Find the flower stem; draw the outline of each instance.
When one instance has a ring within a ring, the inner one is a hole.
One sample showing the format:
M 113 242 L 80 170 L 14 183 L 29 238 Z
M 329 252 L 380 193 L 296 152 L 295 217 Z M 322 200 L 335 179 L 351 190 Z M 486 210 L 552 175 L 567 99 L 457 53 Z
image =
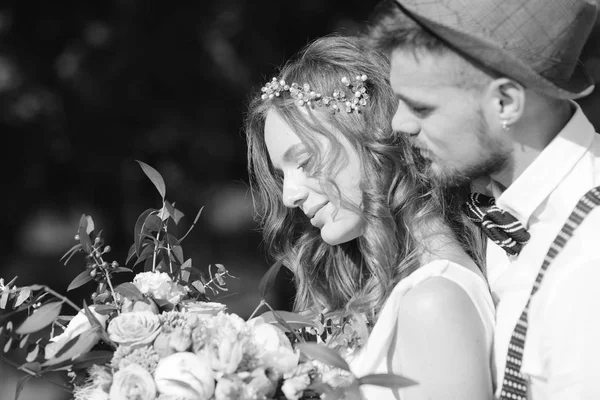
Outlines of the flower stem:
M 117 312 L 118 315 L 120 315 L 120 308 L 118 304 L 117 303 L 116 294 L 113 287 L 112 283 L 110 279 L 110 274 L 105 269 L 105 274 L 106 280 L 110 289 Z
M 249 320 L 253 318 L 260 308 L 261 308 L 266 304 L 265 300 L 261 300 L 257 306 L 248 319 Z
M 62 295 L 58 293 L 49 287 L 45 285 L 42 285 L 43 289 L 48 293 L 68 304 L 79 313 L 82 309 L 75 304 L 65 296 Z

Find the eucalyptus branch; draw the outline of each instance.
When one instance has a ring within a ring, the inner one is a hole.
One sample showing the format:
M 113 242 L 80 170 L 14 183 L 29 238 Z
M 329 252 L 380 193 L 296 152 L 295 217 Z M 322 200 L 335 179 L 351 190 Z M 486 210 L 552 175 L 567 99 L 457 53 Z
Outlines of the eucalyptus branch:
M 99 244 L 98 248 L 94 247 L 92 252 L 90 253 L 94 260 L 94 261 L 102 271 L 109 287 L 115 306 L 117 310 L 117 314 L 120 314 L 120 308 L 118 307 L 116 294 L 113 287 L 112 283 L 110 279 L 110 274 L 107 266 L 107 262 L 103 260 L 101 253 L 99 253 L 99 249 L 100 245 Z M 95 254 L 100 254 L 98 256 Z

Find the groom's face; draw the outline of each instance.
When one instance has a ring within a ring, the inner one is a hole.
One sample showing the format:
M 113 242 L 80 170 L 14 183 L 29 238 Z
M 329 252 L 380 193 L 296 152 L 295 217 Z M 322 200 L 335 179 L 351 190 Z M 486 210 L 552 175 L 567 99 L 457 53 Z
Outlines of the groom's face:
M 443 186 L 448 186 L 461 184 L 482 176 L 494 174 L 507 165 L 510 160 L 509 148 L 505 137 L 499 132 L 493 132 L 489 127 L 486 114 L 484 90 L 470 81 L 471 77 L 465 67 L 470 67 L 451 54 L 439 54 L 422 51 L 411 51 L 397 50 L 392 53 L 390 80 L 393 89 L 399 101 L 398 108 L 392 122 L 393 129 L 409 136 L 412 143 L 429 163 L 429 176 Z

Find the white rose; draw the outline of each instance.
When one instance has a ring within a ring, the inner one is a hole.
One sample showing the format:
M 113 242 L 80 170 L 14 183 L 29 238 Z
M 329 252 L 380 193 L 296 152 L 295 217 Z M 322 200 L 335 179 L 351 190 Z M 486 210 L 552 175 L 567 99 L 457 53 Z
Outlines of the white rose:
M 124 297 L 123 300 L 123 304 L 121 308 L 121 312 L 125 313 L 126 312 L 137 312 L 148 311 L 154 314 L 159 314 L 159 309 L 155 302 L 149 299 L 133 301 L 128 298 Z
M 243 357 L 243 349 L 244 343 L 238 339 L 237 334 L 229 334 L 231 335 L 222 336 L 207 344 L 199 354 L 202 357 L 206 357 L 209 361 L 213 370 L 213 371 L 228 374 L 235 372 Z
M 208 360 L 203 359 L 191 352 L 175 353 L 160 360 L 154 374 L 156 384 L 161 395 L 174 397 L 179 399 L 202 400 L 206 400 L 210 399 L 214 392 L 215 386 L 215 377 Z
M 140 346 L 147 345 L 153 342 L 160 332 L 161 327 L 159 317 L 151 312 L 146 311 L 142 312 L 135 312 L 123 313 L 112 319 L 108 326 L 107 330 L 110 339 L 119 344 L 125 346 Z
M 54 358 L 57 352 L 69 341 L 84 332 L 91 330 L 92 326 L 84 310 L 81 310 L 72 318 L 67 327 L 61 334 L 50 339 L 50 343 L 45 348 L 45 358 L 48 359 Z M 99 321 L 103 328 L 105 327 L 108 316 L 99 314 L 95 310 L 96 306 L 92 305 L 89 309 L 96 319 Z M 98 341 L 89 343 L 88 348 L 82 350 L 82 354 L 88 352 Z M 100 336 L 98 336 L 99 341 Z
M 291 343 L 284 333 L 280 329 L 269 323 L 257 321 L 250 326 L 251 328 L 252 338 L 258 350 L 258 358 L 264 366 L 273 368 L 282 373 L 290 372 L 295 369 L 299 361 L 299 354 L 293 350 Z
M 244 390 L 244 384 L 241 380 L 237 379 L 229 379 L 224 377 L 219 379 L 216 385 L 214 396 L 216 400 L 226 400 L 239 399 L 243 398 Z
M 121 369 L 114 374 L 112 383 L 109 394 L 111 400 L 152 400 L 156 399 L 156 385 L 152 376 L 148 371 L 139 365 L 132 363 Z
M 178 304 L 187 292 L 186 288 L 179 285 L 172 281 L 171 277 L 165 272 L 144 272 L 136 275 L 134 278 L 133 282 L 143 294 L 148 294 L 157 299 L 166 300 L 174 304 Z
M 299 376 L 295 376 L 284 381 L 281 389 L 285 396 L 289 400 L 298 400 L 302 396 L 303 392 L 310 384 L 310 378 L 307 373 Z

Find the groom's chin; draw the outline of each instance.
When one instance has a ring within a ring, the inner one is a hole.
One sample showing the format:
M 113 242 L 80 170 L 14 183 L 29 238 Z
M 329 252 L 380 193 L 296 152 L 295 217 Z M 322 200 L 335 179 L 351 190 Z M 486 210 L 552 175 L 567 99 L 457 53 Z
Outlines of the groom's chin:
M 435 162 L 429 161 L 426 167 L 426 175 L 433 185 L 438 187 L 449 188 L 462 186 L 470 182 L 472 178 L 463 174 L 456 170 L 448 167 L 440 165 Z

